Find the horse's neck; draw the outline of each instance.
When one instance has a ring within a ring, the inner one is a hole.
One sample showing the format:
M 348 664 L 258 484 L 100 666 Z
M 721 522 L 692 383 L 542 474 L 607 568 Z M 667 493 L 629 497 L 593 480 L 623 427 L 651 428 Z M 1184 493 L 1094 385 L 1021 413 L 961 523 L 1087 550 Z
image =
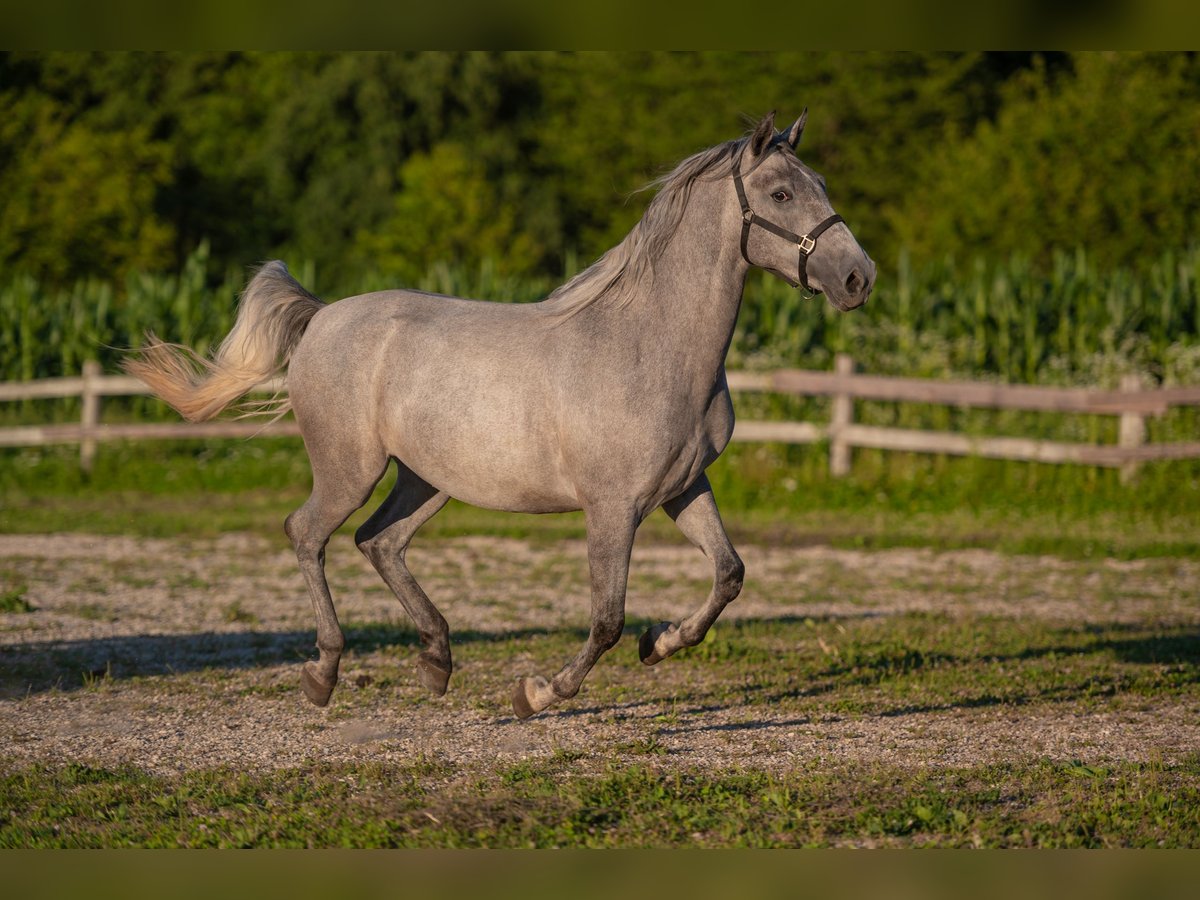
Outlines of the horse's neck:
M 714 380 L 723 367 L 736 322 L 747 272 L 738 249 L 736 230 L 730 235 L 711 221 L 704 221 L 702 216 L 687 216 L 653 267 L 654 276 L 635 302 L 634 316 L 645 340 L 662 350 L 663 354 L 683 365 L 701 381 Z

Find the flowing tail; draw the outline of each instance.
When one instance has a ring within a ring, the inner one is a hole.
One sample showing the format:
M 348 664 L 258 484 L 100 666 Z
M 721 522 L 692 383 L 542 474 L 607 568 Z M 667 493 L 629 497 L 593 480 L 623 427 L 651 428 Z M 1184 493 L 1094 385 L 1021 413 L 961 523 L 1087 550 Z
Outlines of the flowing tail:
M 283 370 L 312 318 L 325 304 L 302 287 L 290 274 L 282 260 L 265 263 L 254 275 L 241 295 L 235 325 L 209 360 L 184 346 L 163 342 L 150 332 L 138 358 L 131 358 L 121 363 L 125 371 L 138 378 L 189 421 L 198 422 L 211 419 L 260 382 Z M 281 416 L 291 407 L 288 398 L 278 396 L 270 401 L 241 405 L 243 416 L 268 415 Z

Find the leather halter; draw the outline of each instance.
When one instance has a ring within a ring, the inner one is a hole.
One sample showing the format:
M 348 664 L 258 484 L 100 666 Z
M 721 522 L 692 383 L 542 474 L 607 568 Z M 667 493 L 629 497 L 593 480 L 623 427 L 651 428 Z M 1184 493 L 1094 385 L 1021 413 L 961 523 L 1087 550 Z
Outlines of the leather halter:
M 822 291 L 814 291 L 808 283 L 807 261 L 815 246 L 817 238 L 833 225 L 844 220 L 839 214 L 829 216 L 804 235 L 799 235 L 755 214 L 748 201 L 741 175 L 740 154 L 734 158 L 732 171 L 735 189 L 742 209 L 741 252 L 744 259 L 751 266 L 759 265 L 750 260 L 747 254 L 747 246 L 751 226 L 756 225 L 773 234 L 795 244 L 798 252 L 798 270 L 799 280 L 795 280 L 777 269 L 765 266 L 759 266 L 779 276 L 795 289 L 802 285 L 813 297 Z M 768 153 L 781 147 L 777 143 Z

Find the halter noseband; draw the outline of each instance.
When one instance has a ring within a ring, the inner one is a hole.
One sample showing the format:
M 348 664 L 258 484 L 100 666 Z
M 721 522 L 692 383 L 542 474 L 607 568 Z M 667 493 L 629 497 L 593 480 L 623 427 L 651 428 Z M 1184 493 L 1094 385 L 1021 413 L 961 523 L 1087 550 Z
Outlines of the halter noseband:
M 798 282 L 779 270 L 769 267 L 761 267 L 779 276 L 794 288 L 803 286 L 813 297 L 822 292 L 812 290 L 807 277 L 807 264 L 809 256 L 815 247 L 817 238 L 833 225 L 844 221 L 841 215 L 835 214 L 828 217 L 803 236 L 799 235 L 755 214 L 750 206 L 745 190 L 740 170 L 740 154 L 733 160 L 733 180 L 742 211 L 742 224 L 740 244 L 743 258 L 750 266 L 758 265 L 750 260 L 747 254 L 747 246 L 751 226 L 756 225 L 796 245 L 798 252 Z M 780 149 L 778 143 L 773 149 Z

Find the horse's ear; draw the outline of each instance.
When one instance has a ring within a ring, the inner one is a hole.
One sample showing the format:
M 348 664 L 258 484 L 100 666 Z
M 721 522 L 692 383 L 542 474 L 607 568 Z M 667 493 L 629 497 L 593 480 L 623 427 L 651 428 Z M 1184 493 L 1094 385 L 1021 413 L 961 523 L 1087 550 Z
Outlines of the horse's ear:
M 793 124 L 788 132 L 787 141 L 790 147 L 795 150 L 799 143 L 807 120 L 807 107 L 805 107 L 800 116 Z
M 761 155 L 768 146 L 775 135 L 774 119 L 776 114 L 774 110 L 769 113 L 759 122 L 751 136 L 749 145 L 752 155 L 756 156 Z

